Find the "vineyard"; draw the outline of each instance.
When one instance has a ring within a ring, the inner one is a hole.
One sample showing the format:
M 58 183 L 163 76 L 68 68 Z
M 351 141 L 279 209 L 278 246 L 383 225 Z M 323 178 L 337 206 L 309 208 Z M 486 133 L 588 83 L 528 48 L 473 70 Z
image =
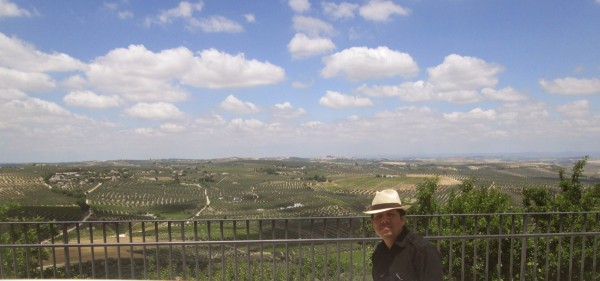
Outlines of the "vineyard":
M 370 204 L 375 192 L 384 189 L 395 189 L 404 201 L 415 206 L 410 215 L 410 228 L 427 235 L 433 235 L 439 250 L 444 254 L 444 266 L 455 280 L 480 280 L 479 276 L 497 276 L 490 280 L 511 280 L 520 275 L 529 280 L 582 280 L 596 275 L 597 239 L 600 216 L 598 212 L 560 212 L 550 211 L 518 214 L 512 211 L 526 209 L 537 198 L 577 206 L 565 190 L 581 182 L 585 193 L 580 205 L 596 207 L 600 201 L 600 162 L 591 160 L 584 170 L 573 169 L 573 176 L 561 177 L 579 159 L 562 159 L 544 162 L 459 159 L 439 161 L 418 159 L 400 162 L 350 159 L 297 159 L 245 159 L 122 161 L 36 165 L 0 165 L 0 207 L 10 221 L 1 223 L 0 277 L 13 276 L 64 278 L 119 278 L 170 279 L 193 276 L 200 280 L 326 280 L 365 280 L 369 266 L 368 253 L 372 252 L 375 240 L 368 216 L 362 213 Z M 445 206 L 425 215 L 419 213 L 420 202 L 435 201 Z M 38 248 L 15 248 L 15 244 L 28 244 L 37 240 Z
M 416 186 L 428 178 L 438 178 L 438 187 L 435 194 L 437 200 L 445 202 L 463 181 L 471 179 L 479 186 L 492 187 L 510 196 L 516 206 L 522 203 L 520 197 L 525 187 L 541 187 L 552 192 L 558 191 L 558 176 L 560 169 L 568 169 L 578 159 L 560 159 L 541 161 L 511 161 L 472 159 L 434 160 L 414 160 L 399 162 L 352 159 L 304 159 L 298 158 L 276 159 L 243 159 L 233 158 L 216 160 L 174 160 L 94 162 L 45 165 L 6 165 L 0 167 L 0 203 L 18 202 L 23 217 L 40 216 L 47 220 L 78 220 L 89 214 L 89 220 L 176 219 L 202 219 L 354 216 L 362 214 L 376 191 L 388 188 L 395 189 L 405 201 L 412 202 L 416 196 Z M 586 168 L 584 181 L 594 182 L 600 178 L 600 162 L 591 160 Z

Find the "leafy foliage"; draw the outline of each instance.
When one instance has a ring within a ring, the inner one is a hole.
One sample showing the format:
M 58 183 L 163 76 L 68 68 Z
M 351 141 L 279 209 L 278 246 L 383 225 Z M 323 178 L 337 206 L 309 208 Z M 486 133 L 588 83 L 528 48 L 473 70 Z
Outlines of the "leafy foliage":
M 15 247 L 13 248 L 4 248 L 0 249 L 0 266 L 3 270 L 3 275 L 18 278 L 28 278 L 32 276 L 38 276 L 37 264 L 39 266 L 39 261 L 48 257 L 48 250 L 44 248 L 29 248 Z M 26 225 L 10 224 L 4 224 L 0 226 L 0 244 L 17 246 L 20 244 L 39 243 L 41 238 L 47 238 L 55 234 L 48 225 L 36 225 L 39 227 L 31 228 Z M 0 221 L 7 222 L 14 222 L 18 221 L 18 212 L 19 204 L 12 202 L 6 204 L 0 205 Z M 40 221 L 39 217 L 30 220 L 33 221 Z
M 452 214 L 479 214 L 502 213 L 514 211 L 511 199 L 508 195 L 499 191 L 492 186 L 485 186 L 475 187 L 475 182 L 473 179 L 469 179 L 460 184 L 457 191 L 451 193 L 447 205 L 443 208 L 442 212 Z
M 436 201 L 434 196 L 436 191 L 438 188 L 437 184 L 439 180 L 438 176 L 433 178 L 428 178 L 423 181 L 416 186 L 417 193 L 416 196 L 416 206 L 411 209 L 411 213 L 419 215 L 432 214 L 437 214 L 440 210 L 439 203 Z

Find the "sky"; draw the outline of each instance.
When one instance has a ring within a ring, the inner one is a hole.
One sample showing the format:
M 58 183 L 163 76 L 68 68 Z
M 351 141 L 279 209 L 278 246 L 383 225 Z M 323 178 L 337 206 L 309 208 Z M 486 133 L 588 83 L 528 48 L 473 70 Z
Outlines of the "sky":
M 559 153 L 591 154 L 600 152 L 600 0 L 549 1 L 496 0 L 333 0 L 219 0 L 187 1 L 132 0 L 92 1 L 0 0 L 0 163 L 60 162 L 135 159 L 208 159 L 230 157 L 402 157 L 448 155 L 485 155 Z

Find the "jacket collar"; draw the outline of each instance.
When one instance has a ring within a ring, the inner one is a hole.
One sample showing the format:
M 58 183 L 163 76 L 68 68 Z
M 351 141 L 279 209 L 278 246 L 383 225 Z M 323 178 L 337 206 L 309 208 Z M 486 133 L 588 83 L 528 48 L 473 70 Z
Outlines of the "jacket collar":
M 407 245 L 409 241 L 406 239 L 405 239 L 406 237 L 410 232 L 406 226 L 404 226 L 401 232 L 396 239 L 394 243 L 400 247 L 402 248 L 406 246 Z

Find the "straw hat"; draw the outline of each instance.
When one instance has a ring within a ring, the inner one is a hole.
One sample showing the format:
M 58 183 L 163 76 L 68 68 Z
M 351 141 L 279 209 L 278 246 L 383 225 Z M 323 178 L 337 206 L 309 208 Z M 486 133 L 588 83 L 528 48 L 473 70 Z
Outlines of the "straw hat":
M 411 207 L 411 205 L 402 205 L 399 195 L 395 190 L 391 189 L 388 189 L 377 192 L 372 202 L 372 204 L 367 211 L 364 211 L 364 213 L 369 214 L 373 214 L 383 212 L 394 209 L 403 209 L 405 210 Z

